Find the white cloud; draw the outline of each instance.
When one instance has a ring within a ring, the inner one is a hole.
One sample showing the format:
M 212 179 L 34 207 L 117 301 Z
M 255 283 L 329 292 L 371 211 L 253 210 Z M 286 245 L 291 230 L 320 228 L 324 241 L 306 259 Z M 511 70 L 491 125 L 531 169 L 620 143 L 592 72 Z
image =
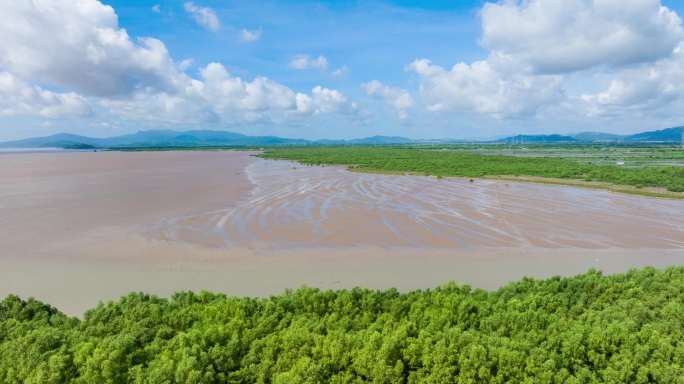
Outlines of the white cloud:
M 669 56 L 684 34 L 680 19 L 676 13 L 661 5 L 659 0 L 524 0 L 484 4 L 482 11 L 483 45 L 491 51 L 511 56 L 531 66 L 536 72 L 557 73 L 587 69 L 597 66 L 619 66 L 656 60 Z
M 335 77 L 342 77 L 347 75 L 349 71 L 349 68 L 345 65 L 333 71 L 332 74 Z
M 62 93 L 57 93 L 45 90 L 37 86 L 32 86 L 24 82 L 8 72 L 0 72 L 0 116 L 19 115 L 38 115 L 50 118 L 83 116 L 88 114 L 92 111 L 85 100 L 77 94 L 72 92 Z
M 184 2 L 184 8 L 186 12 L 188 12 L 199 25 L 211 31 L 216 32 L 220 29 L 221 24 L 215 12 L 212 8 L 199 6 L 194 4 L 193 2 Z
M 177 66 L 180 71 L 185 71 L 193 65 L 194 61 L 193 59 L 189 58 L 187 58 L 178 63 L 178 65 Z
M 282 121 L 291 117 L 316 115 L 323 113 L 338 113 L 347 114 L 355 109 L 355 105 L 349 102 L 341 92 L 317 86 L 313 89 L 311 94 L 296 93 L 286 86 L 264 77 L 257 77 L 249 82 L 234 76 L 220 63 L 211 63 L 200 70 L 200 79 L 188 79 L 183 87 L 173 94 L 162 92 L 139 93 L 130 99 L 120 100 L 105 100 L 102 105 L 130 119 L 162 121 L 176 123 L 207 122 L 221 121 L 226 122 L 255 121 Z
M 223 65 L 216 63 L 211 63 L 201 70 L 201 80 L 192 90 L 209 102 L 220 114 L 232 110 L 238 110 L 254 112 L 271 111 L 284 111 L 296 109 L 295 93 L 285 86 L 263 77 L 258 77 L 247 83 L 240 78 L 231 76 Z
M 669 105 L 674 101 L 684 99 L 684 41 L 675 50 L 672 56 L 652 64 L 627 69 L 619 73 L 612 79 L 604 90 L 594 93 L 585 93 L 580 96 L 580 100 L 584 103 L 590 116 L 599 115 L 623 114 L 630 111 L 641 113 L 658 110 Z M 676 111 L 681 115 L 681 111 Z
M 212 107 L 199 97 L 193 97 L 187 94 L 145 91 L 141 91 L 127 98 L 121 98 L 99 99 L 98 104 L 111 115 L 134 121 L 151 121 L 157 123 L 184 124 L 190 124 L 216 122 L 221 119 L 215 112 Z
M 157 4 L 153 5 L 151 9 L 152 9 L 152 11 L 156 13 L 160 13 L 161 11 L 161 9 L 160 4 Z
M 222 64 L 212 63 L 201 69 L 199 78 L 193 78 L 184 72 L 193 64 L 191 59 L 174 62 L 162 41 L 150 38 L 131 40 L 126 32 L 118 26 L 118 19 L 113 9 L 95 0 L 54 0 L 49 2 L 11 2 L 1 9 L 4 22 L 0 24 L 0 72 L 2 76 L 0 109 L 2 114 L 32 114 L 51 117 L 88 114 L 90 105 L 98 106 L 98 114 L 118 116 L 128 119 L 176 123 L 263 121 L 277 121 L 322 113 L 349 113 L 352 104 L 338 91 L 317 87 L 309 95 L 295 92 L 286 86 L 260 75 L 249 81 L 230 74 Z M 50 91 L 49 87 L 60 88 L 60 92 Z
M 241 41 L 248 43 L 255 42 L 259 40 L 260 40 L 262 34 L 262 30 L 252 30 L 242 29 L 240 33 L 240 37 Z
M 22 1 L 4 3 L 1 13 L 3 21 L 0 25 L 0 67 L 23 79 L 60 86 L 83 94 L 101 96 L 117 96 L 129 94 L 137 89 L 149 87 L 164 90 L 174 88 L 178 75 L 175 66 L 162 42 L 152 38 L 142 38 L 133 43 L 124 29 L 119 29 L 117 16 L 112 8 L 93 0 L 70 1 L 66 0 L 46 2 Z
M 309 115 L 315 115 L 334 112 L 353 115 L 358 113 L 358 107 L 355 102 L 350 102 L 341 92 L 320 86 L 316 86 L 312 90 L 310 95 L 299 93 L 296 96 L 296 102 L 297 112 Z
M 363 84 L 362 87 L 368 95 L 382 99 L 393 108 L 399 117 L 399 118 L 404 119 L 408 116 L 408 110 L 414 105 L 414 101 L 410 94 L 406 90 L 385 85 L 375 79 L 373 81 Z
M 681 79 L 677 74 L 682 62 L 674 59 L 677 46 L 684 38 L 681 20 L 676 13 L 661 5 L 660 0 L 508 0 L 484 5 L 481 11 L 483 34 L 482 45 L 490 51 L 485 59 L 469 63 L 458 63 L 449 69 L 433 64 L 428 59 L 418 59 L 408 67 L 420 77 L 420 94 L 431 111 L 466 111 L 502 118 L 532 116 L 549 107 L 575 108 L 574 113 L 585 111 L 593 115 L 604 113 L 609 110 L 616 113 L 623 108 L 647 110 L 655 105 L 665 105 L 679 93 L 679 88 L 672 79 Z M 594 94 L 581 90 L 591 84 L 595 77 L 614 78 L 606 90 Z M 572 81 L 574 94 L 565 91 L 567 81 Z
M 311 96 L 301 93 L 297 93 L 295 98 L 296 108 L 297 112 L 304 114 L 310 114 L 315 113 L 315 107 Z
M 529 74 L 527 70 L 518 66 L 507 57 L 493 56 L 486 60 L 473 62 L 472 64 L 458 63 L 448 70 L 436 65 L 425 59 L 417 60 L 410 64 L 409 69 L 417 73 L 421 78 L 420 93 L 431 111 L 447 111 L 451 110 L 473 112 L 491 115 L 497 118 L 517 117 L 533 115 L 544 106 L 556 104 L 564 98 L 559 76 Z
M 321 55 L 316 58 L 313 58 L 308 55 L 297 55 L 290 61 L 289 66 L 294 69 L 302 70 L 309 69 L 313 69 L 326 70 L 328 66 L 327 58 Z
M 345 96 L 340 92 L 336 90 L 326 88 L 319 86 L 317 86 L 312 89 L 312 96 L 313 102 L 316 108 L 315 113 L 323 113 L 338 112 L 353 113 L 357 107 L 355 103 L 349 102 Z

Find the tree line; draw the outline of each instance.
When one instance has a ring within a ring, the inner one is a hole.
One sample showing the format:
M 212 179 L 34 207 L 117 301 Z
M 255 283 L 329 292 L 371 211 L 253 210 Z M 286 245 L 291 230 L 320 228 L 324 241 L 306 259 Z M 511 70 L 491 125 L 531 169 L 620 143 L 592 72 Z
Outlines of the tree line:
M 68 317 L 50 305 L 35 300 L 9 296 L 0 302 L 0 383 L 561 383 L 684 383 L 684 266 L 664 270 L 647 268 L 607 277 L 596 271 L 569 278 L 556 277 L 543 280 L 526 278 L 491 292 L 451 283 L 432 289 L 401 293 L 395 290 L 356 289 L 331 291 L 304 288 L 268 298 L 241 298 L 206 292 L 180 292 L 167 299 L 135 292 L 115 302 L 103 303 L 85 313 L 82 319 Z
M 327 147 L 270 148 L 261 156 L 267 158 L 292 160 L 312 165 L 332 164 L 337 165 L 347 165 L 360 171 L 412 173 L 439 176 L 477 177 L 496 176 L 528 176 L 601 182 L 619 185 L 625 185 L 641 188 L 645 187 L 662 188 L 672 192 L 684 192 L 684 167 L 676 166 L 657 165 L 645 167 L 626 167 L 615 165 L 595 164 L 557 157 L 531 157 L 500 155 L 484 155 L 468 149 L 439 150 L 434 148 L 392 147 L 331 146 Z

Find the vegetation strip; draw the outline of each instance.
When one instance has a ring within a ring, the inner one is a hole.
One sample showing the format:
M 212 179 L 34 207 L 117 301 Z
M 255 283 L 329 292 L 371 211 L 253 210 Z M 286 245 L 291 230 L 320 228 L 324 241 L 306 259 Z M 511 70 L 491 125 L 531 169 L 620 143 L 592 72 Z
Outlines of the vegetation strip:
M 682 383 L 684 370 L 684 266 L 660 270 L 648 268 L 606 277 L 596 270 L 573 278 L 523 279 L 491 293 L 451 283 L 435 289 L 400 293 L 395 290 L 375 291 L 364 289 L 329 291 L 305 288 L 264 299 L 228 297 L 210 293 L 177 293 L 170 300 L 142 294 L 130 294 L 117 302 L 102 304 L 86 313 L 82 320 L 67 317 L 54 308 L 33 299 L 24 301 L 13 295 L 0 302 L 0 382 L 5 383 L 339 383 L 496 383 L 519 382 L 578 383 L 600 382 L 621 383 Z
M 348 165 L 350 170 L 368 172 L 421 174 L 442 177 L 448 176 L 478 178 L 517 178 L 530 181 L 566 184 L 570 181 L 580 181 L 586 183 L 573 183 L 572 185 L 606 189 L 622 192 L 660 197 L 684 198 L 684 166 L 665 166 L 623 167 L 616 165 L 600 165 L 557 157 L 531 157 L 495 155 L 484 155 L 468 149 L 438 150 L 433 148 L 395 147 L 303 147 L 301 148 L 271 148 L 261 155 L 264 158 L 292 160 L 311 165 Z

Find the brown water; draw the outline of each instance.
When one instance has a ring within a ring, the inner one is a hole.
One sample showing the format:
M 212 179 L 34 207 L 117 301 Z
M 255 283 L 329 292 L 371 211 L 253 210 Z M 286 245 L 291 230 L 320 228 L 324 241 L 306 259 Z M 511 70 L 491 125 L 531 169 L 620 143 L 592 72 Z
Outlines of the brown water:
M 230 208 L 167 219 L 156 228 L 161 238 L 198 242 L 221 247 L 241 246 L 279 249 L 283 247 L 330 246 L 342 247 L 355 245 L 463 249 L 482 247 L 521 247 L 602 249 L 611 248 L 651 248 L 676 249 L 684 247 L 684 201 L 650 199 L 601 191 L 560 186 L 485 180 L 471 181 L 459 178 L 438 180 L 433 177 L 380 175 L 353 173 L 339 167 L 307 167 L 289 162 L 258 159 L 245 168 L 245 173 L 254 186 L 249 195 Z
M 290 162 L 270 161 L 251 157 L 249 152 L 135 152 L 2 154 L 0 162 L 0 296 L 11 293 L 39 297 L 74 315 L 102 300 L 114 299 L 130 291 L 144 291 L 166 295 L 178 290 L 208 289 L 239 295 L 267 295 L 304 285 L 332 288 L 360 286 L 407 289 L 431 287 L 452 279 L 490 289 L 526 275 L 542 277 L 557 274 L 577 274 L 592 266 L 612 273 L 636 266 L 681 264 L 684 259 L 684 201 L 645 198 L 596 190 L 525 183 L 404 176 L 356 174 L 337 167 L 306 167 Z

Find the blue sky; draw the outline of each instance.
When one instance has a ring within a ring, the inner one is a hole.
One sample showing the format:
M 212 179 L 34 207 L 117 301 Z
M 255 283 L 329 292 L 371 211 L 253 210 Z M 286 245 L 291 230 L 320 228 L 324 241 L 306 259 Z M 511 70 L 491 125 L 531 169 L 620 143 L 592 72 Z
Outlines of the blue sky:
M 219 33 L 208 32 L 188 18 L 181 2 L 160 3 L 161 16 L 151 11 L 155 2 L 114 1 L 109 3 L 118 11 L 121 24 L 134 36 L 155 36 L 165 42 L 172 54 L 179 59 L 187 57 L 194 59 L 196 68 L 215 61 L 223 63 L 230 69 L 241 76 L 250 77 L 261 75 L 275 79 L 295 89 L 309 89 L 321 83 L 333 85 L 351 94 L 362 92 L 358 84 L 375 79 L 406 86 L 411 84 L 403 67 L 418 57 L 431 57 L 436 62 L 448 65 L 455 60 L 475 60 L 485 54 L 478 44 L 479 24 L 476 19 L 479 1 L 462 1 L 455 7 L 446 7 L 444 0 L 427 7 L 410 6 L 411 2 L 398 2 L 401 6 L 392 3 L 347 1 L 311 2 L 307 1 L 273 2 L 239 2 L 209 1 L 201 3 L 215 10 L 222 23 Z M 344 78 L 338 78 L 321 71 L 293 71 L 287 64 L 297 54 L 324 55 L 332 68 L 347 66 L 350 70 Z M 255 44 L 246 44 L 240 41 L 239 33 L 242 28 L 262 31 L 262 38 Z
M 541 0 L 497 2 L 475 1 L 192 1 L 108 1 L 86 0 L 79 10 L 74 2 L 56 0 L 50 9 L 11 4 L 0 5 L 3 20 L 44 20 L 31 25 L 32 33 L 23 32 L 21 22 L 0 28 L 8 41 L 0 58 L 0 89 L 7 101 L 0 105 L 0 139 L 12 139 L 64 131 L 97 136 L 113 135 L 145 129 L 217 129 L 305 138 L 347 138 L 379 134 L 418 137 L 491 137 L 517 133 L 566 133 L 593 130 L 627 133 L 682 124 L 684 91 L 677 83 L 684 75 L 679 47 L 682 37 L 681 19 L 684 6 L 681 1 L 633 0 L 622 2 L 603 0 L 604 6 L 587 1 Z M 125 31 L 126 39 L 113 44 L 106 37 Z M 149 37 L 160 43 L 151 48 L 141 39 Z M 67 57 L 51 52 L 51 47 L 77 57 Z M 32 66 L 27 57 L 45 64 Z M 73 39 L 62 38 L 66 31 L 71 31 Z

